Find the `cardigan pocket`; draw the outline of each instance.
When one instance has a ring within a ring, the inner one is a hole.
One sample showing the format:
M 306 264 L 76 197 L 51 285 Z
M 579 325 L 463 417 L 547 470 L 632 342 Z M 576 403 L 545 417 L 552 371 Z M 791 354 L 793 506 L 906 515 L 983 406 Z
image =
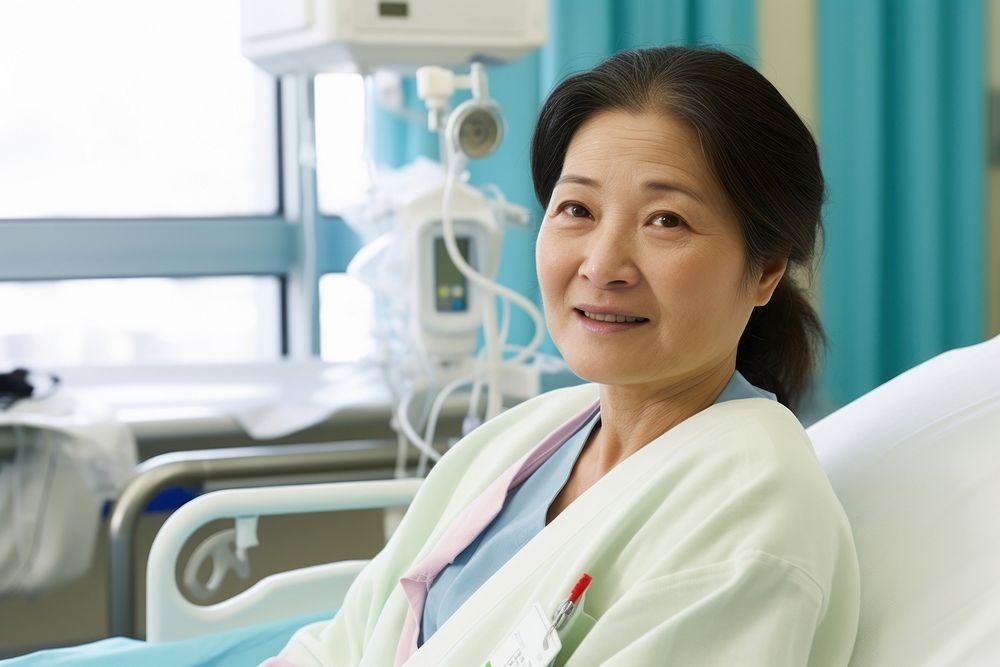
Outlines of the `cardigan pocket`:
M 562 645 L 561 649 L 553 664 L 556 667 L 561 667 L 572 657 L 579 645 L 596 623 L 596 619 L 585 611 L 581 603 L 565 627 L 559 634 Z

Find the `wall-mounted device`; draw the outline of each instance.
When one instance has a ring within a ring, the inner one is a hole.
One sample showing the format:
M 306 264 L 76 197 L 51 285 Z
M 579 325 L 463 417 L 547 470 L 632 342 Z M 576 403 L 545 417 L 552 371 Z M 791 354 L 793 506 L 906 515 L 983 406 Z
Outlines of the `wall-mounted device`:
M 541 46 L 547 37 L 547 8 L 544 0 L 396 0 L 241 0 L 242 51 L 244 55 L 263 69 L 277 75 L 342 70 L 369 72 L 382 67 L 410 69 L 428 63 L 456 67 L 473 62 L 509 62 Z
M 471 357 L 476 351 L 477 333 L 482 323 L 484 299 L 493 297 L 468 280 L 457 267 L 447 251 L 441 219 L 441 189 L 433 188 L 399 208 L 396 213 L 401 229 L 405 230 L 411 260 L 406 289 L 410 290 L 412 325 L 426 355 L 441 360 L 456 360 Z M 493 278 L 497 269 L 502 231 L 487 201 L 480 191 L 461 183 L 452 194 L 452 211 L 455 240 L 464 259 L 479 273 Z

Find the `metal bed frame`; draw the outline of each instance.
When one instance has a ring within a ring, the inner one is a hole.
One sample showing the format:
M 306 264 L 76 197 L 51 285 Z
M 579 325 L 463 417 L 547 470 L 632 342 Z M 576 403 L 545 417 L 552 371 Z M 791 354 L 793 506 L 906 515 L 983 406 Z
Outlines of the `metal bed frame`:
M 135 618 L 136 600 L 136 562 L 145 561 L 146 554 L 138 554 L 135 536 L 138 520 L 152 499 L 163 490 L 178 486 L 284 477 L 327 475 L 328 479 L 353 480 L 388 478 L 393 476 L 397 453 L 396 433 L 390 428 L 391 410 L 388 406 L 340 411 L 324 423 L 280 439 L 265 442 L 252 440 L 232 418 L 222 416 L 178 421 L 130 423 L 141 454 L 153 451 L 167 451 L 140 463 L 135 476 L 115 501 L 109 523 L 109 631 L 111 636 L 136 636 Z M 460 433 L 463 411 L 445 406 L 438 431 L 443 435 Z M 408 463 L 416 465 L 415 452 Z

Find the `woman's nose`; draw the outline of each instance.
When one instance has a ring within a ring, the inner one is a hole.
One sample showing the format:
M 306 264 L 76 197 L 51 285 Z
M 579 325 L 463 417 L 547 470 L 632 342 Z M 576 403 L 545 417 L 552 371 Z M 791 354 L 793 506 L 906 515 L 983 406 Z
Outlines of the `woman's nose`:
M 637 283 L 639 279 L 639 271 L 634 260 L 633 241 L 619 230 L 614 230 L 609 228 L 594 230 L 586 249 L 586 254 L 580 266 L 579 275 L 600 288 L 628 287 Z

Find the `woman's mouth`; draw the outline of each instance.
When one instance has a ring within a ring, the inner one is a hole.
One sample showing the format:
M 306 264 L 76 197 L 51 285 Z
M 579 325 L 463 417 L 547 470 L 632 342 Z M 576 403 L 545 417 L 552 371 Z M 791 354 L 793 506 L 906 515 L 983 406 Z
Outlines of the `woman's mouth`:
M 577 308 L 573 310 L 585 328 L 596 333 L 610 333 L 632 329 L 648 322 L 648 318 L 629 314 L 609 312 L 596 312 L 584 309 Z
M 614 322 L 621 323 L 626 322 L 631 323 L 648 321 L 647 318 L 619 314 L 607 313 L 595 313 L 584 310 L 581 310 L 585 317 L 592 320 L 607 322 Z

